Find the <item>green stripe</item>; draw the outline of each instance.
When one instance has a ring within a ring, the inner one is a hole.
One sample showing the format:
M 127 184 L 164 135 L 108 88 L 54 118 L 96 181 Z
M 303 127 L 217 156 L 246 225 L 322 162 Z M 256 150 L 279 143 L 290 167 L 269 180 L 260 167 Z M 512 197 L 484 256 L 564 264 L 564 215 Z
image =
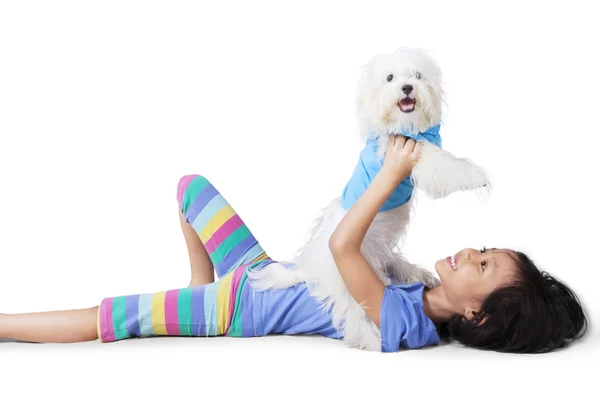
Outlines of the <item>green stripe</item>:
M 241 310 L 240 303 L 242 296 L 242 290 L 244 286 L 247 276 L 246 269 L 242 276 L 237 290 L 234 311 L 234 315 L 232 319 L 228 333 L 228 336 L 237 337 L 241 337 L 243 333 L 242 326 L 242 314 Z
M 251 234 L 247 226 L 244 224 L 231 233 L 214 251 L 210 256 L 213 262 L 213 264 L 217 264 L 221 262 L 227 254 L 229 254 L 237 245 Z
M 184 193 L 182 201 L 182 208 L 184 216 L 190 204 L 197 198 L 199 194 L 209 183 L 209 182 L 205 177 L 201 176 L 197 176 L 190 182 Z
M 126 305 L 127 297 L 125 296 L 113 297 L 112 312 L 112 317 L 115 337 L 117 341 L 118 340 L 124 339 L 130 336 L 127 330 L 127 316 Z
M 192 286 L 187 288 L 183 288 L 178 291 L 178 322 L 180 330 L 180 334 L 183 336 L 192 336 L 192 312 L 191 314 L 192 306 L 191 302 L 192 296 Z

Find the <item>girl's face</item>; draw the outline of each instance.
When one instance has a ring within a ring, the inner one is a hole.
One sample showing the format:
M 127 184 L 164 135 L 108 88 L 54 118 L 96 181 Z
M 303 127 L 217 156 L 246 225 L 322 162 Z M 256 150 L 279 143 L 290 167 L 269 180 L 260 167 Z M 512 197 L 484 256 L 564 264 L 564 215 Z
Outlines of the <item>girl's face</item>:
M 480 250 L 472 249 L 463 249 L 453 256 L 437 261 L 434 268 L 438 274 L 447 299 L 454 311 L 470 318 L 474 312 L 479 310 L 483 301 L 497 288 L 508 285 L 512 282 L 518 267 L 513 258 L 517 256 L 512 250 L 502 249 L 484 249 Z

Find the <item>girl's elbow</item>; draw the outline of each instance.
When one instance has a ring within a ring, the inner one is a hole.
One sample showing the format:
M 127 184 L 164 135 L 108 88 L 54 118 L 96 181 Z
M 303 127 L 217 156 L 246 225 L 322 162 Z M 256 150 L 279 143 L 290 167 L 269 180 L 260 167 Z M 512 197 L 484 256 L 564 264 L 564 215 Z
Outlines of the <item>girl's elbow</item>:
M 335 235 L 329 238 L 329 248 L 333 256 L 349 253 L 353 251 L 360 251 L 360 244 L 357 244 L 350 240 L 346 237 L 340 237 Z
M 342 238 L 334 234 L 330 238 L 328 244 L 329 244 L 329 248 L 333 255 L 338 254 L 344 251 L 344 250 L 347 246 L 347 243 L 344 238 Z

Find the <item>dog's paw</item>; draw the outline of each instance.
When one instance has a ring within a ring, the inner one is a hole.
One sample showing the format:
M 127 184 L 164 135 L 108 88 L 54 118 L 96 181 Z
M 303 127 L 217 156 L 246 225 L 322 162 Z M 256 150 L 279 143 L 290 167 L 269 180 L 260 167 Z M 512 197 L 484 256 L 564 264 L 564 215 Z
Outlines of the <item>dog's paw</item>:
M 491 185 L 487 173 L 483 168 L 464 158 L 458 158 L 446 151 L 440 149 L 432 145 L 425 145 L 423 148 L 421 159 L 414 169 L 412 176 L 416 186 L 423 191 L 429 196 L 436 199 L 445 197 L 454 192 L 460 191 L 480 189 L 489 190 Z
M 478 189 L 492 186 L 491 183 L 485 170 L 481 167 L 468 161 L 467 160 L 466 171 L 466 176 L 463 185 L 465 190 Z

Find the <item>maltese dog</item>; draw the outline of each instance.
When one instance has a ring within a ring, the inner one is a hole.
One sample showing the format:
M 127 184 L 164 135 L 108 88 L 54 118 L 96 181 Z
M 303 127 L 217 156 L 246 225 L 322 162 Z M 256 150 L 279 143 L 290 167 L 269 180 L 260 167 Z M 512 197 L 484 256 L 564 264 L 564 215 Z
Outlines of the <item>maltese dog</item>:
M 299 251 L 291 264 L 272 263 L 263 269 L 250 272 L 251 282 L 259 290 L 289 287 L 301 282 L 307 282 L 311 293 L 331 314 L 334 325 L 342 332 L 344 342 L 349 346 L 371 350 L 381 350 L 379 329 L 366 315 L 363 308 L 352 298 L 341 277 L 329 249 L 329 238 L 345 214 L 365 190 L 383 164 L 388 135 L 404 135 L 423 143 L 420 159 L 413 169 L 411 177 L 404 180 L 383 206 L 370 227 L 361 246 L 362 253 L 384 284 L 424 282 L 430 288 L 440 283 L 431 272 L 407 261 L 399 251 L 398 244 L 406 230 L 410 215 L 414 188 L 420 189 L 433 198 L 443 198 L 456 191 L 490 187 L 484 170 L 467 159 L 456 157 L 441 148 L 440 130 L 442 106 L 441 72 L 435 61 L 419 49 L 401 48 L 392 53 L 375 56 L 364 68 L 357 89 L 357 113 L 360 132 L 366 145 L 360 155 L 358 163 L 341 196 L 332 201 L 321 213 L 315 222 L 308 241 Z

